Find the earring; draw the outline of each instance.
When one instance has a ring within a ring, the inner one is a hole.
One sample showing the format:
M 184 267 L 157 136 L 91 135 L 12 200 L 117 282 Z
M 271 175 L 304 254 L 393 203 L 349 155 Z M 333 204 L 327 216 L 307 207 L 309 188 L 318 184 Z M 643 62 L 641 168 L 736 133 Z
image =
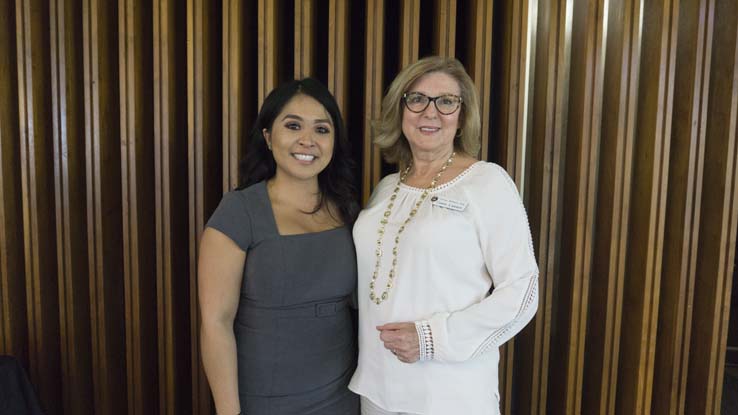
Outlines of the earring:
M 267 147 L 270 152 L 272 149 L 272 147 L 271 143 L 267 141 Z
M 457 138 L 462 136 L 462 129 L 457 129 L 457 131 L 455 137 L 457 137 Z

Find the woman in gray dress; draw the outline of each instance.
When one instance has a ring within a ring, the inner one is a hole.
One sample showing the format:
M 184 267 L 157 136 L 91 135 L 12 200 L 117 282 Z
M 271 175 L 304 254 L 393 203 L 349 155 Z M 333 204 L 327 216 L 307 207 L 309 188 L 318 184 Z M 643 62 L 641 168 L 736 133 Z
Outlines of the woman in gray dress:
M 280 86 L 266 98 L 245 149 L 247 155 L 242 163 L 239 189 L 225 194 L 202 235 L 198 271 L 199 302 L 202 317 L 201 334 L 202 359 L 218 414 L 278 415 L 293 414 L 349 415 L 358 413 L 358 398 L 346 388 L 355 365 L 356 347 L 354 325 L 348 304 L 356 284 L 356 263 L 351 231 L 358 209 L 349 146 L 344 125 L 336 101 L 320 82 L 309 78 Z

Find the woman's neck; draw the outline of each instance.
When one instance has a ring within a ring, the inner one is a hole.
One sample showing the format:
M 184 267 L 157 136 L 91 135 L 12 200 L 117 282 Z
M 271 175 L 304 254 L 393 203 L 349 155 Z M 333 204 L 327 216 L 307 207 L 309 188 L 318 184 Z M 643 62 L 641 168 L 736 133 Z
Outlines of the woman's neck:
M 424 177 L 435 176 L 438 172 L 448 160 L 454 150 L 453 148 L 433 153 L 413 153 L 413 166 L 410 174 L 411 176 L 420 178 Z
M 303 211 L 312 211 L 317 205 L 319 198 L 319 189 L 317 177 L 306 181 L 299 180 L 287 179 L 277 174 L 267 182 L 267 188 L 273 203 L 277 203 L 292 206 L 297 209 Z

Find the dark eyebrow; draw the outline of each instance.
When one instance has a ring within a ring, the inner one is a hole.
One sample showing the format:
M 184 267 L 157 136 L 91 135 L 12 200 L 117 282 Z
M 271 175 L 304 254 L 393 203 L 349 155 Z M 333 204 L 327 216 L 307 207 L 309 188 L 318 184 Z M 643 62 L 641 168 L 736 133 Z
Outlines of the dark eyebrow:
M 299 121 L 303 121 L 305 120 L 301 117 L 297 115 L 293 114 L 287 114 L 281 119 L 284 120 L 289 118 L 290 119 L 294 119 Z M 314 124 L 326 123 L 330 125 L 332 125 L 332 123 L 330 119 L 316 119 L 315 121 L 314 119 Z

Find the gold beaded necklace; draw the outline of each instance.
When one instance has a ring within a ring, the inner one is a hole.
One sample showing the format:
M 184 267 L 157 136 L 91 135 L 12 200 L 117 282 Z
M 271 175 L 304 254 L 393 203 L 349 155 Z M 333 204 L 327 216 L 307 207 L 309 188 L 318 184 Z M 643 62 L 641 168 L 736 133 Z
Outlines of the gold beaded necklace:
M 435 190 L 436 185 L 441 176 L 452 163 L 456 152 L 452 152 L 450 156 L 433 179 L 428 187 L 427 186 L 405 220 L 399 228 L 394 239 L 394 245 L 392 251 L 393 256 L 391 268 L 388 275 L 388 280 L 384 291 L 379 296 L 374 293 L 376 280 L 377 280 L 383 254 L 382 247 L 382 242 L 386 227 L 395 201 L 400 188 L 400 184 L 404 182 L 412 167 L 412 163 L 403 171 L 393 191 L 386 209 L 380 221 L 380 226 L 378 230 L 378 235 L 375 254 L 376 258 L 375 268 L 369 286 L 370 290 L 369 299 L 378 305 L 387 299 L 396 274 L 400 237 L 407 225 L 416 214 L 420 206 L 430 193 Z

